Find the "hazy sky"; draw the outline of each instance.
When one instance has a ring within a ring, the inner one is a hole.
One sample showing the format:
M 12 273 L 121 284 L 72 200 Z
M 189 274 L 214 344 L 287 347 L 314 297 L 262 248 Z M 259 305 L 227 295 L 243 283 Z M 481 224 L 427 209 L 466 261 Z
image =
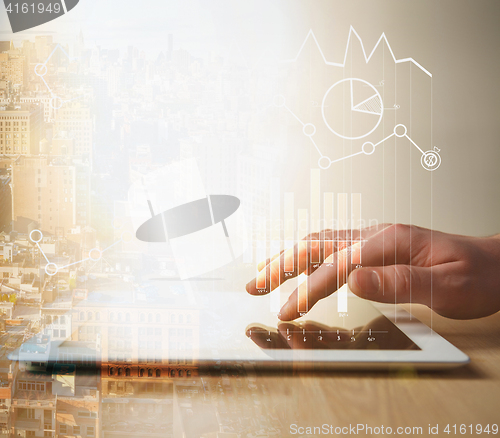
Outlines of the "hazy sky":
M 166 48 L 168 33 L 174 34 L 174 48 L 183 48 L 195 54 L 206 54 L 209 49 L 222 50 L 235 41 L 244 46 L 247 40 L 249 50 L 259 50 L 269 44 L 269 34 L 283 35 L 284 23 L 283 11 L 279 8 L 280 2 L 274 2 L 275 6 L 270 6 L 268 2 L 260 0 L 249 2 L 233 2 L 217 0 L 204 1 L 192 0 L 143 0 L 139 2 L 131 0 L 80 0 L 79 4 L 65 16 L 25 32 L 12 35 L 5 8 L 0 9 L 0 28 L 4 39 L 14 39 L 15 44 L 24 39 L 33 39 L 35 35 L 51 33 L 58 42 L 72 42 L 81 28 L 88 48 L 98 44 L 105 48 L 118 48 L 122 50 L 129 45 L 140 46 L 153 55 Z

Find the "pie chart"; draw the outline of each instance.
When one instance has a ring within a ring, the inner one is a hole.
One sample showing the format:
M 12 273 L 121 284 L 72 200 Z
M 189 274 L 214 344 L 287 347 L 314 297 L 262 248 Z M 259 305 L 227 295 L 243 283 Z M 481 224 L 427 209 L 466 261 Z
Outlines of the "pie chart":
M 342 138 L 348 140 L 354 140 L 364 138 L 373 132 L 379 125 L 383 116 L 383 103 L 381 95 L 375 87 L 365 80 L 354 78 L 347 78 L 337 82 L 330 87 L 325 94 L 322 103 L 322 113 L 323 119 L 326 125 L 333 133 Z

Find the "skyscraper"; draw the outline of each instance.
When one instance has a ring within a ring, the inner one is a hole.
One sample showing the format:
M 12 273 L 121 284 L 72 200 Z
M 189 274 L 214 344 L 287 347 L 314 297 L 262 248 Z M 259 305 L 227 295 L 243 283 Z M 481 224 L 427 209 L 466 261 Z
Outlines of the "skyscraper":
M 25 57 L 21 55 L 16 56 L 5 53 L 0 53 L 0 80 L 9 81 L 14 85 L 25 86 L 27 77 L 26 72 L 26 66 Z
M 0 153 L 5 154 L 39 154 L 39 144 L 42 136 L 43 118 L 43 110 L 41 105 L 29 104 L 18 104 L 16 105 L 10 104 L 0 108 Z
M 12 171 L 13 208 L 12 219 L 17 222 L 22 218 L 27 218 L 38 223 L 41 230 L 49 234 L 68 235 L 72 229 L 78 226 L 84 227 L 88 225 L 90 212 L 89 193 L 89 178 L 90 172 L 88 164 L 84 163 L 80 160 L 68 157 L 59 157 L 52 159 L 45 157 L 25 157 L 21 156 L 13 163 Z
M 57 112 L 55 120 L 54 131 L 55 135 L 65 131 L 69 137 L 74 139 L 74 155 L 90 157 L 92 152 L 92 120 L 90 114 L 90 108 L 79 101 L 75 101 L 67 103 L 60 108 Z

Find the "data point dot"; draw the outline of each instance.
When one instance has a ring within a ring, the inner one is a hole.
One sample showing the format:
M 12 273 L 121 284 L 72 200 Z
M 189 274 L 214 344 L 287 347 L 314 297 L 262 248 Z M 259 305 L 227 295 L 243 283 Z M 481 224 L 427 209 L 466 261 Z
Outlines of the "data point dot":
M 365 142 L 362 147 L 362 152 L 367 155 L 370 155 L 374 153 L 375 151 L 375 145 L 371 142 Z
M 402 124 L 397 124 L 394 129 L 394 133 L 396 137 L 403 137 L 407 134 L 407 130 L 406 126 Z
M 329 168 L 331 164 L 331 160 L 327 157 L 326 156 L 322 156 L 318 161 L 318 165 L 321 169 L 325 169 L 324 170 Z
M 132 241 L 132 234 L 128 231 L 124 231 L 121 235 L 121 240 L 125 242 L 129 242 Z
M 62 99 L 60 97 L 56 96 L 52 98 L 51 97 L 50 103 L 51 107 L 55 109 L 59 109 L 62 107 L 63 103 Z
M 44 64 L 40 64 L 42 63 L 35 65 L 34 71 L 37 76 L 44 76 L 47 72 L 47 66 Z
M 45 267 L 45 271 L 47 275 L 52 276 L 53 276 L 58 273 L 58 268 L 56 264 L 54 263 L 48 263 Z
M 94 261 L 98 261 L 101 259 L 102 255 L 102 251 L 98 248 L 94 248 L 89 251 L 89 256 L 90 260 Z
M 29 235 L 30 240 L 34 243 L 39 243 L 43 238 L 43 234 L 40 230 L 36 229 L 35 229 L 31 231 Z
M 315 134 L 316 130 L 316 126 L 311 123 L 308 123 L 303 126 L 303 132 L 305 136 L 311 137 Z
M 283 107 L 285 104 L 285 97 L 282 95 L 276 95 L 273 100 L 273 102 L 274 106 L 279 107 Z

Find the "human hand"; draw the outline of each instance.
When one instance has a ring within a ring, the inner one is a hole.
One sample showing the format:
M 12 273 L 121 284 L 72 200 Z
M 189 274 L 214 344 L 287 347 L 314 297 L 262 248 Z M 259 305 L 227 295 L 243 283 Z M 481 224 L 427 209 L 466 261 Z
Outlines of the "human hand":
M 281 320 L 288 321 L 303 315 L 297 310 L 306 306 L 298 301 L 307 299 L 309 309 L 321 299 L 330 295 L 347 282 L 352 292 L 363 298 L 386 303 L 417 303 L 424 304 L 443 316 L 459 319 L 471 319 L 490 315 L 500 310 L 500 236 L 481 238 L 447 234 L 410 225 L 382 225 L 361 230 L 335 231 L 328 230 L 308 236 L 294 247 L 259 265 L 259 275 L 246 286 L 249 294 L 260 295 L 271 292 L 289 278 L 305 273 L 309 277 L 290 296 L 278 315 Z M 267 286 L 266 290 L 258 289 L 257 285 L 265 279 Z M 293 265 L 293 272 L 285 272 L 285 266 Z

